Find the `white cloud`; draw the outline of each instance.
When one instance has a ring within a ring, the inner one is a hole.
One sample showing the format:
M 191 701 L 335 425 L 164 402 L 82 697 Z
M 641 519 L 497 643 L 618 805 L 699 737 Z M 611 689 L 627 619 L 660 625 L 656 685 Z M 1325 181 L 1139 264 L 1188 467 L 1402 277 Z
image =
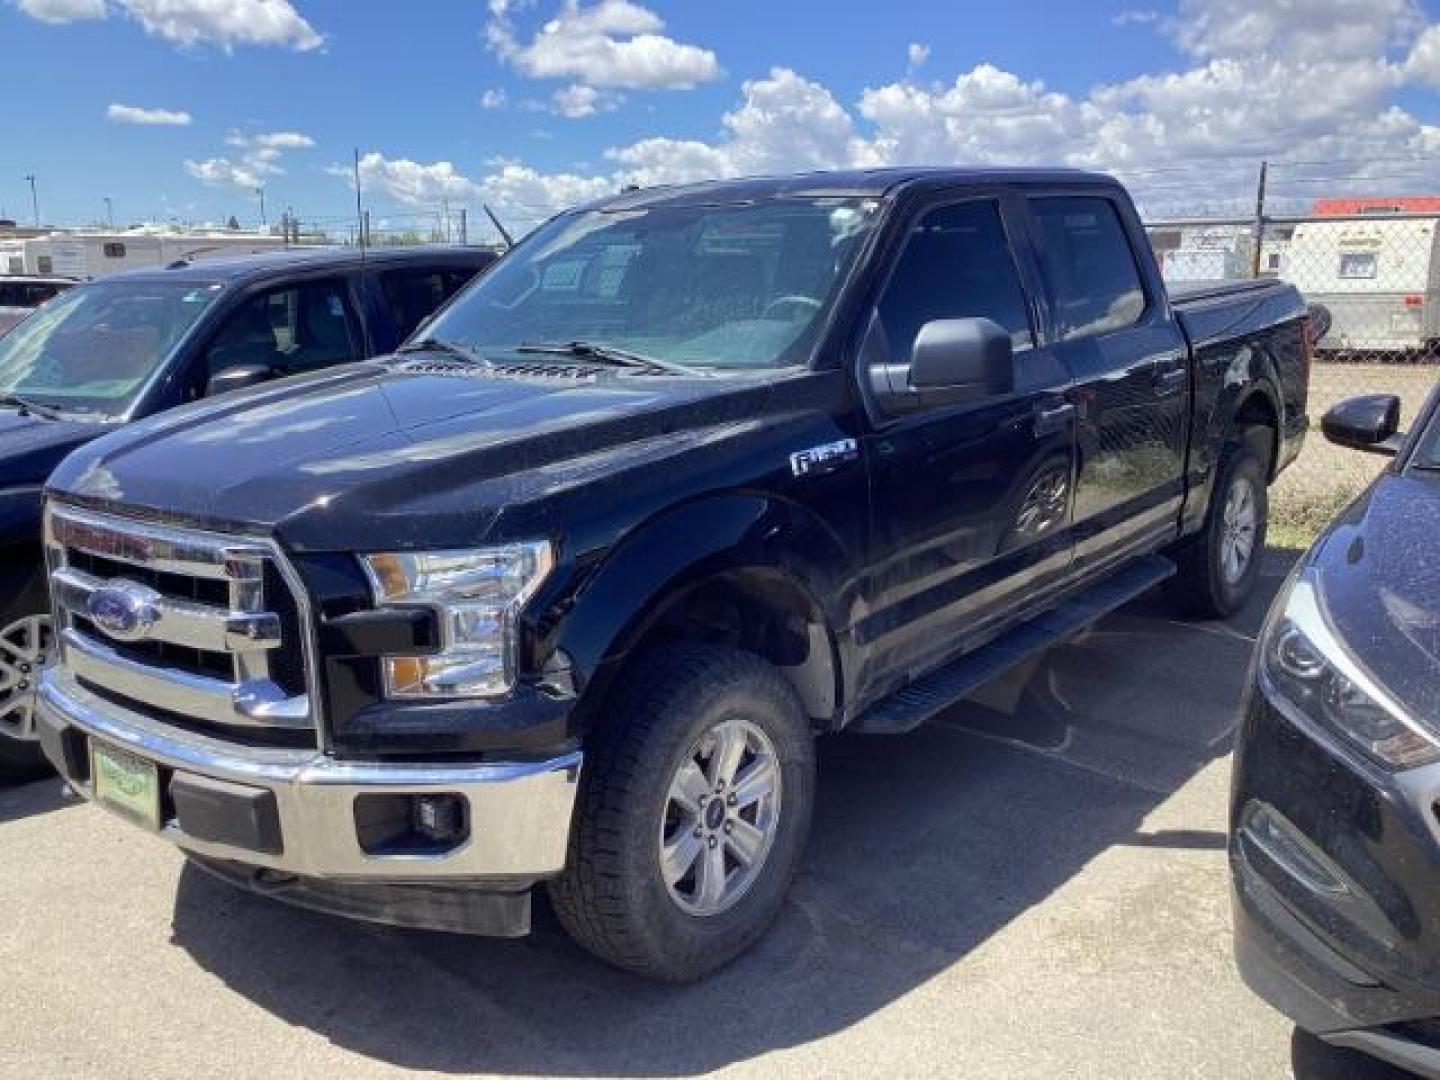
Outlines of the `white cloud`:
M 504 88 L 493 88 L 487 90 L 481 95 L 480 104 L 483 109 L 490 110 L 502 108 L 508 103 L 508 96 Z
M 112 8 L 137 21 L 146 33 L 182 46 L 215 45 L 228 53 L 238 46 L 277 46 L 306 52 L 322 46 L 324 39 L 288 0 L 108 0 L 16 0 L 21 11 L 44 22 L 61 23 L 105 17 Z
M 233 130 L 225 137 L 225 143 L 237 151 L 236 155 L 224 155 L 198 161 L 186 160 L 182 166 L 189 175 L 210 185 L 229 185 L 249 189 L 265 186 L 271 178 L 286 173 L 281 161 L 286 152 L 314 147 L 315 141 L 309 136 L 295 131 L 281 131 L 249 135 Z
M 589 117 L 601 112 L 611 111 L 617 107 L 621 99 L 618 94 L 598 90 L 593 87 L 577 83 L 556 91 L 551 95 L 551 109 L 555 114 L 572 119 L 579 119 Z
M 593 88 L 662 89 L 687 88 L 720 78 L 723 73 L 713 51 L 679 42 L 661 33 L 665 22 L 652 11 L 628 0 L 601 0 L 587 7 L 578 0 L 564 0 L 557 15 L 538 29 L 527 43 L 521 40 L 512 18 L 518 4 L 494 0 L 489 4 L 492 17 L 486 28 L 487 43 L 497 55 L 528 77 L 542 79 L 568 79 Z
M 108 106 L 106 114 L 109 120 L 116 123 L 149 126 L 189 126 L 194 119 L 188 111 L 159 108 L 145 108 L 113 103 Z
M 77 21 L 104 18 L 107 12 L 105 0 L 16 0 L 17 5 L 22 12 L 40 21 L 53 24 L 64 24 Z
M 916 69 L 924 65 L 930 57 L 931 49 L 929 45 L 917 42 L 913 42 L 908 45 L 907 53 L 910 69 Z
M 1298 0 L 1255 6 L 1251 0 L 1182 0 L 1179 16 L 1138 19 L 1181 44 L 1185 59 L 1173 67 L 1075 94 L 1056 91 L 1037 79 L 983 63 L 946 81 L 906 77 L 867 88 L 854 103 L 841 103 L 826 86 L 783 67 L 744 84 L 740 102 L 721 118 L 721 134 L 712 141 L 655 136 L 607 150 L 608 174 L 539 173 L 516 161 L 470 179 L 452 164 L 403 163 L 418 171 L 443 169 L 472 193 L 525 189 L 523 202 L 536 215 L 631 182 L 647 185 L 758 173 L 850 166 L 943 163 L 1065 164 L 1117 172 L 1151 214 L 1248 213 L 1253 207 L 1254 178 L 1261 157 L 1283 163 L 1271 172 L 1275 209 L 1300 209 L 1316 194 L 1384 188 L 1395 193 L 1433 185 L 1433 160 L 1440 151 L 1440 126 L 1426 123 L 1399 105 L 1396 94 L 1406 86 L 1440 85 L 1440 26 L 1427 26 L 1412 0 Z M 490 1 L 507 18 L 515 3 Z M 424 203 L 426 195 L 405 187 L 411 199 Z M 502 172 L 513 178 L 511 187 L 499 186 Z

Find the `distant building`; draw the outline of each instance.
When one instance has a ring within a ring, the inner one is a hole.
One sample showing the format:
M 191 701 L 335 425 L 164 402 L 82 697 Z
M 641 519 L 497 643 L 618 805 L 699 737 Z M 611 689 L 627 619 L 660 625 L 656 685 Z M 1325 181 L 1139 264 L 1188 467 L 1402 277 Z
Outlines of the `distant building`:
M 1440 195 L 1424 196 L 1376 196 L 1341 198 L 1318 198 L 1313 205 L 1313 213 L 1318 216 L 1335 216 L 1380 213 L 1420 213 L 1440 215 Z

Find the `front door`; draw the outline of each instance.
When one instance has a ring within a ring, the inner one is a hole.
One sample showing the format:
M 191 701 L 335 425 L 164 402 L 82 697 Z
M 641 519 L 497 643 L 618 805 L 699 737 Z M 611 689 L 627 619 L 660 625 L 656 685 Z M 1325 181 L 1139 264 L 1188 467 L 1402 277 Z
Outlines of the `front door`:
M 1188 347 L 1168 308 L 1152 262 L 1145 264 L 1115 202 L 1105 195 L 1034 196 L 1028 199 L 1049 306 L 1052 347 L 1076 382 L 1071 396 L 1077 409 L 1077 477 L 1074 508 L 1077 574 L 1096 570 L 1175 535 L 1184 491 L 1183 482 L 1190 410 Z
M 906 231 L 905 243 L 870 321 L 861 364 L 908 362 L 917 333 L 931 319 L 988 317 L 1013 335 L 1016 370 L 1014 392 L 996 398 L 895 418 L 880 418 L 865 442 L 872 483 L 873 538 L 865 615 L 855 626 L 862 663 L 859 686 L 862 698 L 876 698 L 976 644 L 1015 611 L 1015 603 L 1067 575 L 1071 557 L 1069 531 L 1073 482 L 1073 427 L 1064 397 L 1068 380 L 1063 367 L 1050 352 L 1037 348 L 1034 313 L 1024 283 L 1030 270 L 1016 259 L 1006 201 L 996 196 L 943 204 L 916 212 Z

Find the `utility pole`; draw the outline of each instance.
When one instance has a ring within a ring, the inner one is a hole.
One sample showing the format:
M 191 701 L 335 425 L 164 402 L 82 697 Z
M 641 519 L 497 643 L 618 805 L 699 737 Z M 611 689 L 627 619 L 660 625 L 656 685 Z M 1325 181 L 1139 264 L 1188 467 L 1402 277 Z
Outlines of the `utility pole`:
M 368 226 L 367 216 L 363 210 L 359 151 L 357 146 L 354 150 L 354 179 L 357 221 L 357 226 L 359 230 L 359 241 L 362 257 L 366 246 Z
M 1268 161 L 1262 161 L 1260 167 L 1254 224 L 1253 228 L 1251 278 L 1260 278 L 1262 264 L 1262 250 L 1266 229 L 1265 213 L 1268 172 Z
M 25 177 L 30 186 L 32 199 L 32 208 L 34 220 L 34 224 L 37 229 L 41 228 L 41 223 L 36 182 L 36 176 L 32 173 Z
M 258 186 L 254 189 L 259 199 L 259 207 L 262 231 L 268 228 L 268 221 L 266 216 L 265 201 L 265 190 L 263 186 Z
M 112 197 L 107 196 L 103 198 L 106 207 L 108 227 L 112 232 L 115 227 L 113 209 L 113 201 Z
M 463 207 L 459 211 L 459 242 L 462 247 L 468 245 L 468 212 L 467 208 Z

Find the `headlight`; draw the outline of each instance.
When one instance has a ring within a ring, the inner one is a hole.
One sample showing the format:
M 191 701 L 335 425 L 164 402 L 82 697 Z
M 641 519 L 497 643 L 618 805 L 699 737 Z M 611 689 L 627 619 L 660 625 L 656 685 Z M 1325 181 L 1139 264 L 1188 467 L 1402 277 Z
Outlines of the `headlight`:
M 1352 657 L 1324 618 L 1313 581 L 1301 576 L 1290 591 L 1282 614 L 1275 619 L 1265 638 L 1262 655 L 1265 672 L 1274 688 L 1305 714 L 1340 735 L 1381 765 L 1394 769 L 1404 769 L 1440 760 L 1440 742 L 1420 724 Z
M 362 557 L 378 606 L 423 606 L 435 609 L 440 619 L 441 651 L 427 656 L 394 656 L 382 658 L 385 694 L 393 698 L 487 697 L 508 693 L 516 681 L 516 616 L 554 566 L 549 542 L 533 542 L 470 550 L 417 553 L 374 554 Z

